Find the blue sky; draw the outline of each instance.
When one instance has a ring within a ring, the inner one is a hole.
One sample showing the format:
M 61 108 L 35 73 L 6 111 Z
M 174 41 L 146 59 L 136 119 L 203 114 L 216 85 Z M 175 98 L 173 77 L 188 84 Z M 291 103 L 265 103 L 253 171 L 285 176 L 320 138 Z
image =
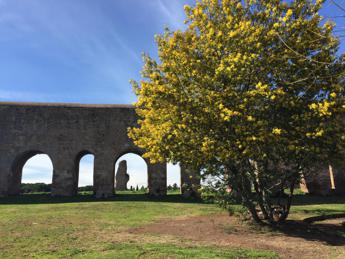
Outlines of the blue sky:
M 133 103 L 136 99 L 129 83 L 130 79 L 140 80 L 140 72 L 142 65 L 141 54 L 145 52 L 156 58 L 156 47 L 154 43 L 154 35 L 162 32 L 165 26 L 174 29 L 184 29 L 184 15 L 183 4 L 192 4 L 194 0 L 104 0 L 100 1 L 92 0 L 0 0 L 0 101 L 58 102 L 99 103 Z M 23 181 L 30 182 L 36 181 L 51 182 L 50 161 L 43 156 L 32 158 L 24 169 Z M 135 175 L 141 175 L 131 179 L 133 185 L 145 183 L 145 173 L 138 173 L 146 170 L 138 158 L 130 156 L 129 170 Z M 86 157 L 81 164 L 81 185 L 92 184 L 92 159 Z M 328 0 L 322 11 L 322 15 L 329 17 L 345 15 L 332 1 Z M 178 167 L 169 167 L 169 183 L 178 182 Z M 345 30 L 345 18 L 335 18 L 339 29 Z M 345 0 L 336 0 L 337 3 L 345 7 Z M 345 49 L 342 43 L 340 52 Z
M 139 79 L 142 65 L 141 53 L 145 52 L 155 56 L 154 35 L 163 31 L 165 25 L 173 29 L 183 27 L 183 1 L 175 0 L 104 0 L 100 1 L 86 0 L 0 0 L 0 7 L 0 56 L 0 100 L 52 102 L 107 103 L 131 103 L 136 100 L 129 84 L 129 79 Z

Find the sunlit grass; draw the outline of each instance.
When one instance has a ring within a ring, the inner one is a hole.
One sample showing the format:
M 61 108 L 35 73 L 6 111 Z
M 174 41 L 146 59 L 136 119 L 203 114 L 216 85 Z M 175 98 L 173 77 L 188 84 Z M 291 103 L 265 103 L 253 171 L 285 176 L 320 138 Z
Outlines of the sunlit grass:
M 273 253 L 241 249 L 220 249 L 216 247 L 202 246 L 186 242 L 182 244 L 173 244 L 159 235 L 152 240 L 145 235 L 138 236 L 130 233 L 130 229 L 148 224 L 160 219 L 172 219 L 224 213 L 222 209 L 213 204 L 206 204 L 196 200 L 183 198 L 179 195 L 172 194 L 162 198 L 157 198 L 138 193 L 119 192 L 115 197 L 106 199 L 96 199 L 88 193 L 74 197 L 51 197 L 46 194 L 29 194 L 16 197 L 0 198 L 0 258 L 12 257 L 72 257 L 70 256 L 96 258 L 100 257 L 123 258 L 130 258 L 142 256 L 146 258 L 235 258 L 275 257 Z M 330 213 L 340 213 L 345 211 L 344 197 L 317 197 L 305 195 L 297 195 L 292 208 L 290 219 L 301 219 L 312 216 Z

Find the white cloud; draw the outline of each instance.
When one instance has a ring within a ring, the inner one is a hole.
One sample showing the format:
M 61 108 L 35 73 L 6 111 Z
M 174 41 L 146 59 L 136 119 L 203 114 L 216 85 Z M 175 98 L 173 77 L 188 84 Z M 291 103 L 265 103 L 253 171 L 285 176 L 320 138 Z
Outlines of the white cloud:
M 102 5 L 91 3 L 87 4 L 83 1 L 40 1 L 36 0 L 20 2 L 10 2 L 5 8 L 1 9 L 1 4 L 4 0 L 0 0 L 0 30 L 4 35 L 0 41 L 14 41 L 18 42 L 18 38 L 25 42 L 25 46 L 31 48 L 38 53 L 52 58 L 64 65 L 79 70 L 81 63 L 87 67 L 94 73 L 114 81 L 114 83 L 123 83 L 120 76 L 114 76 L 114 74 L 124 75 L 129 74 L 130 68 L 134 64 L 141 65 L 141 54 L 132 47 L 126 36 L 119 33 L 114 25 L 114 21 L 100 8 Z

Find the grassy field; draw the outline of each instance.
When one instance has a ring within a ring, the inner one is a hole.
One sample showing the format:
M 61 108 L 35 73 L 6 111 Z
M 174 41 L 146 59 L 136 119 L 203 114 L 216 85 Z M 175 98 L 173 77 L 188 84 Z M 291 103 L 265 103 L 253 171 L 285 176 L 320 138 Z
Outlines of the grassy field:
M 81 257 L 94 258 L 104 257 L 109 258 L 264 258 L 277 258 L 277 253 L 268 249 L 254 249 L 246 247 L 236 247 L 218 246 L 212 243 L 192 241 L 187 238 L 175 236 L 156 234 L 138 234 L 134 230 L 161 220 L 168 222 L 190 218 L 206 217 L 210 219 L 225 212 L 213 204 L 206 204 L 191 200 L 184 199 L 177 195 L 169 195 L 165 198 L 152 198 L 142 194 L 134 194 L 122 193 L 113 198 L 105 199 L 96 199 L 89 195 L 81 195 L 71 198 L 52 198 L 48 195 L 42 194 L 30 194 L 17 197 L 0 198 L 0 258 L 38 257 L 51 258 Z M 306 197 L 297 197 L 296 204 L 293 208 L 291 218 L 296 219 L 328 213 L 345 212 L 345 198 L 325 198 L 318 200 Z
M 294 199 L 294 205 L 291 211 L 290 219 L 303 219 L 307 217 L 319 216 L 322 215 L 328 215 L 341 213 L 345 213 L 345 196 L 331 196 L 327 197 L 317 196 L 301 195 L 297 195 Z

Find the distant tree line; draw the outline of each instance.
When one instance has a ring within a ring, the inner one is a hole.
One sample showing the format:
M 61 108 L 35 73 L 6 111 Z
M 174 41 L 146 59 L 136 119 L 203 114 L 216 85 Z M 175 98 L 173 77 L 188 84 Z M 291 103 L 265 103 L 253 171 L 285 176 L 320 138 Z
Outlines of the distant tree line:
M 137 187 L 130 186 L 129 190 L 131 191 L 135 191 L 146 192 L 147 191 L 147 187 L 141 186 L 140 189 L 138 185 L 135 186 Z
M 21 186 L 21 193 L 29 193 L 46 192 L 51 192 L 51 190 L 52 184 L 40 183 L 22 183 Z M 89 185 L 89 186 L 78 187 L 78 191 L 80 192 L 84 192 L 93 191 L 93 186 Z
M 130 186 L 129 190 L 132 191 L 147 191 L 147 187 L 141 186 L 140 188 L 137 184 L 136 187 Z M 179 190 L 179 186 L 175 183 L 172 185 L 168 185 L 167 188 L 168 191 L 174 191 Z
M 78 192 L 93 192 L 93 186 L 92 185 L 88 185 L 86 186 L 78 187 Z
M 174 191 L 179 190 L 179 186 L 175 183 L 172 185 L 168 185 L 167 188 L 168 191 Z
M 21 193 L 28 193 L 45 192 L 51 192 L 51 184 L 39 183 L 22 183 L 20 189 Z
M 21 186 L 21 193 L 28 193 L 47 192 L 51 192 L 51 188 L 52 184 L 38 183 L 22 183 Z M 87 186 L 78 187 L 78 191 L 81 192 L 92 192 L 93 190 L 93 185 L 89 185 Z M 142 186 L 140 187 L 137 185 L 136 187 L 130 186 L 129 190 L 134 191 L 139 191 L 143 192 L 147 191 L 147 187 Z M 168 185 L 167 188 L 168 191 L 172 191 L 179 190 L 179 186 L 175 183 L 172 185 Z

